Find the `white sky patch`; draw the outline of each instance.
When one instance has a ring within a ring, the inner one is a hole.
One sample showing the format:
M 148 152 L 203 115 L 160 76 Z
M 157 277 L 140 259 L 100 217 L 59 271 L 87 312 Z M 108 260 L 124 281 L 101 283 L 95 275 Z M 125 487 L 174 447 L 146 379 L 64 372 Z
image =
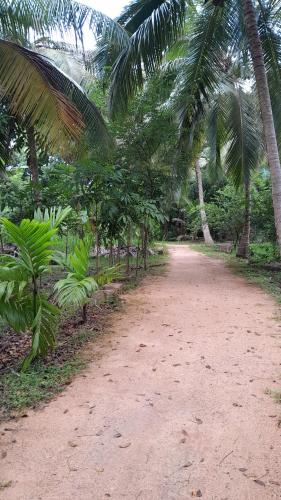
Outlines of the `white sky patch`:
M 125 6 L 129 4 L 131 0 L 82 0 L 79 2 L 94 9 L 98 10 L 113 19 L 119 16 Z M 95 47 L 95 40 L 93 34 L 84 26 L 84 46 L 86 50 L 93 50 Z M 72 43 L 75 41 L 72 36 L 65 35 L 65 41 Z
M 118 17 L 124 7 L 129 4 L 129 0 L 82 0 L 81 3 L 82 3 L 100 11 L 112 18 Z

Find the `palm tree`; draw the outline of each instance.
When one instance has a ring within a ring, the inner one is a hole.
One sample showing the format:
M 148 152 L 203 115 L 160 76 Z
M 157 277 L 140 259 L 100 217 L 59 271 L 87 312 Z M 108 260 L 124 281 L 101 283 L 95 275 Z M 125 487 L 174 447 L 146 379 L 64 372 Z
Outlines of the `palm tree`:
M 257 6 L 253 5 L 252 0 L 242 0 L 241 3 L 235 0 L 219 1 L 209 3 L 194 14 L 194 8 L 191 14 L 192 21 L 188 27 L 189 38 L 187 52 L 189 63 L 184 79 L 181 83 L 180 95 L 182 104 L 179 115 L 180 127 L 183 132 L 190 127 L 195 115 L 200 113 L 204 105 L 217 88 L 227 67 L 233 58 L 246 60 L 250 54 L 257 89 L 268 161 L 271 173 L 273 203 L 278 244 L 281 252 L 281 169 L 275 128 L 280 120 L 280 112 L 274 123 L 272 102 L 276 97 L 276 88 L 280 81 L 281 52 L 280 47 L 280 19 L 278 2 L 274 0 L 269 4 L 259 0 Z M 110 93 L 110 106 L 113 115 L 123 110 L 136 89 L 144 83 L 146 76 L 154 72 L 159 66 L 167 50 L 177 38 L 183 27 L 184 22 L 191 9 L 184 0 L 149 0 L 145 3 L 141 0 L 134 0 L 126 9 L 118 21 L 127 33 L 129 38 L 123 37 L 123 44 L 118 44 L 118 54 L 112 67 Z M 114 37 L 107 33 L 100 45 L 97 57 L 100 63 L 99 55 L 114 45 Z

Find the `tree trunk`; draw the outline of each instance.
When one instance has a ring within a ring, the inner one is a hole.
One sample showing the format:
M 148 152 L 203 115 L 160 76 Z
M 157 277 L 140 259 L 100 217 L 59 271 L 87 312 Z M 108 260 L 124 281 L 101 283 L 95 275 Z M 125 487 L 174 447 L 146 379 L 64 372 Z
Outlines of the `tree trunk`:
M 84 325 L 87 321 L 87 304 L 84 304 L 82 308 L 82 321 Z
M 98 274 L 100 269 L 99 263 L 100 257 L 100 247 L 99 232 L 97 226 L 96 229 L 96 274 Z
M 34 202 L 36 208 L 40 206 L 40 194 L 41 196 L 39 185 L 39 177 L 38 162 L 36 144 L 35 134 L 34 127 L 28 127 L 27 130 L 28 154 L 27 163 L 30 170 Z
M 146 226 L 144 226 L 144 234 L 143 247 L 143 251 L 144 267 L 145 272 L 147 269 L 147 263 L 148 245 L 148 231 Z
M 236 256 L 241 258 L 248 259 L 249 257 L 250 234 L 251 224 L 251 201 L 250 178 L 245 183 L 245 207 L 244 222 L 242 234 L 237 248 Z
M 203 186 L 201 169 L 200 167 L 199 160 L 196 160 L 195 165 L 196 174 L 198 189 L 199 196 L 200 210 L 200 214 L 205 244 L 210 246 L 215 244 L 210 233 L 205 209 L 204 198 Z
M 120 260 L 121 244 L 119 239 L 118 239 L 117 254 L 117 263 L 120 264 Z
M 113 242 L 111 238 L 110 243 L 109 256 L 109 260 L 110 266 L 113 266 L 114 264 L 114 258 L 113 254 L 114 256 L 113 249 Z
M 131 228 L 130 223 L 128 227 L 127 238 L 127 244 L 126 261 L 126 274 L 129 275 L 130 271 L 130 255 L 131 237 Z
M 136 268 L 135 273 L 137 279 L 138 274 L 139 264 L 139 253 L 140 247 L 140 243 L 138 240 L 137 244 L 137 248 L 136 263 Z
M 257 16 L 252 0 L 242 0 L 242 5 L 245 23 L 246 32 L 248 40 L 251 57 L 254 69 L 256 84 L 259 98 L 267 156 L 271 174 L 272 191 L 275 225 L 279 250 L 281 254 L 281 174 L 280 161 L 273 116 L 271 102 L 265 65 L 261 41 L 258 33 Z
M 0 231 L 0 239 L 1 253 L 4 253 L 5 249 L 4 251 L 4 247 L 3 236 L 1 228 Z

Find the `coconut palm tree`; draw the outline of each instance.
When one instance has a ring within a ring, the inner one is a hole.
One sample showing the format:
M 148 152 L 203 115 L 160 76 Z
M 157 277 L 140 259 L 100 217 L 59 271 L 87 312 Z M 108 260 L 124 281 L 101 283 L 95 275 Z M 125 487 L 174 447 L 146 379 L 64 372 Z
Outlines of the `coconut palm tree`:
M 267 157 L 271 173 L 272 191 L 277 239 L 281 252 L 281 169 L 275 128 L 278 124 L 278 111 L 273 117 L 272 102 L 276 100 L 276 89 L 280 82 L 281 53 L 280 16 L 280 8 L 277 0 L 267 3 L 263 0 L 258 0 L 254 7 L 252 0 L 217 0 L 213 3 L 209 2 L 194 13 L 194 8 L 191 14 L 192 21 L 188 27 L 189 40 L 187 46 L 187 54 L 189 63 L 184 79 L 181 83 L 181 92 L 182 104 L 179 115 L 180 127 L 184 131 L 190 127 L 195 115 L 201 111 L 204 104 L 216 90 L 229 63 L 235 58 L 250 59 L 253 69 L 260 107 Z M 114 61 L 110 78 L 110 107 L 113 115 L 125 109 L 131 96 L 144 82 L 146 77 L 158 68 L 165 53 L 177 38 L 191 9 L 185 0 L 134 0 L 124 11 L 118 22 L 128 34 L 129 39 L 123 37 L 123 45 L 119 43 L 116 57 L 116 51 L 109 51 L 109 56 L 114 52 Z M 114 37 L 107 34 L 100 44 L 96 61 L 106 61 L 100 55 L 105 54 L 107 49 L 114 47 Z

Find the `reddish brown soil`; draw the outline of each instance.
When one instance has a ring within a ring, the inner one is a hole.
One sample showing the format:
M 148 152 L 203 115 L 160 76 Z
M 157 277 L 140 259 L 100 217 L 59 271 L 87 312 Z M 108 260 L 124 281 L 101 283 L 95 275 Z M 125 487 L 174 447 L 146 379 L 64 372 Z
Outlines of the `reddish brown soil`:
M 127 294 L 124 310 L 113 315 L 110 336 L 100 340 L 92 347 L 102 354 L 98 362 L 91 363 L 84 375 L 78 377 L 64 393 L 42 410 L 28 413 L 29 417 L 1 426 L 2 458 L 0 462 L 2 483 L 12 481 L 0 494 L 6 500 L 100 500 L 104 499 L 175 500 L 202 496 L 207 500 L 265 500 L 281 498 L 281 429 L 277 425 L 280 408 L 265 392 L 267 388 L 280 390 L 281 358 L 281 324 L 277 318 L 278 310 L 272 299 L 259 289 L 232 275 L 223 262 L 209 259 L 185 247 L 171 247 L 172 258 L 166 276 L 148 277 L 138 289 Z

